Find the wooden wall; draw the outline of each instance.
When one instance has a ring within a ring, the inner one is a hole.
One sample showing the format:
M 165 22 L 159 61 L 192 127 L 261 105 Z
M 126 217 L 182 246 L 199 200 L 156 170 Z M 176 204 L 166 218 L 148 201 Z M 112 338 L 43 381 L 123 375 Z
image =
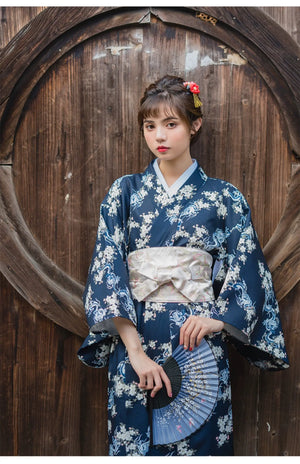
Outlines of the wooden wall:
M 0 274 L 1 389 L 0 394 L 1 423 L 0 428 L 0 455 L 26 456 L 106 455 L 107 451 L 106 426 L 106 371 L 86 368 L 76 359 L 76 353 L 82 341 L 80 337 L 54 323 L 33 308 Z M 281 216 L 287 196 L 292 166 L 297 164 L 288 145 L 283 123 L 276 105 L 254 73 L 249 68 L 239 83 L 240 87 L 231 90 L 233 97 L 238 91 L 243 93 L 243 109 L 238 109 L 236 100 L 224 109 L 223 118 L 218 117 L 218 109 L 212 98 L 201 148 L 213 154 L 203 160 L 204 168 L 209 174 L 235 180 L 235 184 L 246 194 L 253 210 L 254 221 L 264 246 L 271 236 Z M 85 250 L 84 241 L 87 232 L 82 232 L 75 209 L 64 203 L 69 190 L 51 198 L 51 215 L 45 214 L 48 199 L 45 185 L 51 183 L 53 193 L 60 187 L 60 180 L 81 167 L 75 161 L 61 157 L 56 147 L 56 165 L 51 160 L 51 146 L 46 154 L 48 170 L 41 167 L 36 139 L 30 138 L 33 122 L 29 119 L 39 105 L 45 104 L 50 111 L 42 116 L 52 121 L 61 118 L 72 128 L 71 112 L 76 109 L 71 94 L 63 100 L 69 102 L 69 107 L 57 108 L 49 103 L 60 97 L 58 83 L 64 76 L 68 80 L 82 71 L 84 64 L 78 58 L 80 52 L 79 48 L 76 55 L 67 55 L 63 65 L 54 69 L 41 84 L 40 89 L 29 100 L 29 110 L 22 120 L 15 141 L 14 176 L 18 200 L 35 236 L 52 259 L 79 281 L 84 280 L 91 250 Z M 235 447 L 237 455 L 299 455 L 300 451 L 298 436 L 300 432 L 299 368 L 297 362 L 300 323 L 297 308 L 300 295 L 299 283 L 281 302 L 281 310 L 291 364 L 289 371 L 281 373 L 260 373 L 234 352 L 231 353 L 233 369 L 233 402 L 235 422 Z M 102 165 L 96 164 L 89 165 L 85 191 L 94 187 L 93 199 L 102 197 L 111 181 L 118 176 L 142 168 L 150 159 L 144 147 L 134 162 L 130 152 L 126 157 L 121 150 L 129 141 L 116 131 L 111 141 L 106 141 L 106 155 Z M 254 108 L 247 107 L 250 97 L 260 109 L 261 99 L 265 99 L 266 104 L 258 119 L 249 121 L 251 134 L 259 132 L 262 119 L 267 117 L 270 131 L 266 139 L 245 134 L 240 164 L 231 163 L 230 158 L 240 146 L 234 137 L 236 121 L 231 117 L 231 126 L 225 127 L 228 122 L 224 116 L 239 111 L 240 117 L 246 118 Z M 1 7 L 0 49 L 4 48 L 26 24 L 45 8 L 39 7 L 9 8 Z M 299 8 L 263 7 L 263 11 L 272 17 L 299 43 Z M 92 157 L 102 143 L 96 127 L 91 126 L 90 133 L 84 130 L 84 141 L 76 131 L 73 138 L 85 144 L 86 153 Z M 91 237 L 96 228 L 97 203 L 86 201 L 82 196 L 79 214 L 92 222 L 88 226 Z M 159 21 L 155 25 L 157 46 L 168 45 L 171 32 Z M 71 249 L 66 250 L 61 240 L 57 239 L 57 247 L 53 247 L 54 234 L 71 236 Z M 213 79 L 229 79 L 238 70 L 224 67 Z M 262 173 L 255 156 L 258 151 L 267 153 L 263 164 L 270 163 Z M 51 127 L 38 120 L 39 143 L 47 146 L 47 137 L 40 127 Z M 102 169 L 103 186 L 96 185 L 92 175 L 95 169 Z M 85 101 L 86 114 L 93 121 L 93 101 Z M 88 83 L 81 74 L 81 85 L 86 89 L 85 98 L 89 97 Z M 213 139 L 215 145 L 211 146 L 208 130 L 222 135 Z M 262 196 L 257 194 L 257 186 L 261 181 L 266 188 Z M 191 33 L 187 37 L 191 47 L 199 38 Z M 34 162 L 28 163 L 24 154 L 29 148 Z M 144 73 L 150 75 L 149 63 L 143 61 Z M 225 146 L 228 152 L 228 160 L 219 155 Z M 118 64 L 126 69 L 126 59 L 119 58 Z M 102 85 L 109 89 L 109 80 L 114 77 L 109 75 Z M 73 152 L 77 147 L 68 146 L 63 153 Z M 282 155 L 271 158 L 272 148 Z M 178 42 L 184 32 L 178 28 Z M 265 204 L 272 205 L 271 210 L 265 212 Z M 202 47 L 212 45 L 203 39 Z M 72 231 L 66 230 L 66 224 L 72 224 Z M 217 97 L 226 99 L 229 95 L 221 94 Z M 128 109 L 126 105 L 122 110 L 126 116 Z M 91 41 L 91 50 L 98 45 Z M 217 60 L 219 52 L 216 48 L 214 52 Z M 107 99 L 113 99 L 113 89 Z M 82 243 L 76 245 L 79 235 Z M 208 96 L 211 88 L 204 89 Z M 106 43 L 111 44 L 113 34 Z M 59 198 L 62 204 L 53 202 Z M 220 127 L 214 126 L 218 119 Z M 133 42 L 139 39 L 131 36 Z M 223 134 L 229 134 L 226 141 Z M 277 201 L 271 201 L 275 194 Z M 262 222 L 261 216 L 268 218 Z

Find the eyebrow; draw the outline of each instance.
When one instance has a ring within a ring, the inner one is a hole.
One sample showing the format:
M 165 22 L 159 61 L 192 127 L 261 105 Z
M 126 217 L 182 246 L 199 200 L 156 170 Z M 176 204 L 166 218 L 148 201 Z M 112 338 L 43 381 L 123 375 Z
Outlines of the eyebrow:
M 164 121 L 161 122 L 166 122 L 172 120 L 176 120 L 180 119 L 178 118 L 174 116 L 175 117 L 168 117 L 162 120 Z M 148 123 L 152 123 L 155 121 L 147 119 L 143 121 L 143 124 Z

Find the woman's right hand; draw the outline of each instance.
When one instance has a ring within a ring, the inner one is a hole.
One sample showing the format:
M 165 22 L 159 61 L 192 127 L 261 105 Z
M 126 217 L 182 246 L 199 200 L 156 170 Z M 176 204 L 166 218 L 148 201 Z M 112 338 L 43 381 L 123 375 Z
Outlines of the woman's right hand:
M 125 318 L 119 317 L 115 317 L 113 320 L 117 330 L 125 346 L 126 346 L 130 362 L 139 379 L 139 388 L 147 390 L 152 390 L 150 396 L 153 398 L 162 387 L 164 382 L 169 397 L 172 397 L 172 393 L 171 384 L 169 379 L 162 367 L 148 357 L 145 353 L 142 347 L 137 330 L 132 322 Z
M 162 367 L 147 356 L 143 350 L 139 350 L 135 351 L 133 350 L 128 352 L 130 362 L 134 370 L 137 374 L 139 378 L 139 388 L 146 390 L 152 390 L 150 395 L 153 399 L 157 392 L 162 388 L 164 383 L 169 397 L 172 397 L 172 392 L 170 380 Z

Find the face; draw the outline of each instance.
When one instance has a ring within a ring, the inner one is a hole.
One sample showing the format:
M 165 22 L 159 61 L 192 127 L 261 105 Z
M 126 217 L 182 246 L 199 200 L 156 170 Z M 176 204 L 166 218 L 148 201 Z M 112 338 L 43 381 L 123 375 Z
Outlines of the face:
M 162 106 L 161 105 L 158 115 L 155 117 L 150 116 L 149 118 L 145 119 L 143 125 L 144 137 L 149 148 L 154 155 L 161 160 L 168 161 L 185 161 L 190 158 L 190 145 L 191 135 L 201 127 L 201 118 L 194 123 L 194 129 L 189 128 L 184 120 L 181 119 L 176 113 L 172 113 Z

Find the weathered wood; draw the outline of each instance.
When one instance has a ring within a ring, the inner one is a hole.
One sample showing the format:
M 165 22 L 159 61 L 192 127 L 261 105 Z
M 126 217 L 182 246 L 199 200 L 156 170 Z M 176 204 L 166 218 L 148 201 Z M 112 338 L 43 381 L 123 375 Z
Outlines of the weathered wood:
M 112 16 L 107 17 L 104 13 L 111 8 L 104 7 L 102 8 L 50 8 L 42 12 L 25 31 L 20 31 L 16 38 L 17 42 L 7 46 L 0 55 L 0 82 L 2 101 L 0 99 L 0 114 L 2 118 L 0 126 L 0 161 L 5 164 L 11 162 L 12 156 L 14 134 L 25 103 L 33 88 L 52 65 L 71 49 L 94 35 L 109 29 L 120 27 L 125 24 L 144 22 L 148 9 L 137 9 L 125 10 L 122 15 L 117 12 Z M 101 12 L 104 14 L 95 22 L 86 20 Z M 34 27 L 39 33 L 33 37 Z M 44 30 L 49 30 L 49 34 L 44 34 Z M 33 40 L 36 46 L 31 46 Z M 11 64 L 17 63 L 16 67 Z M 55 28 L 51 27 L 55 23 Z M 10 79 L 6 79 L 9 74 Z
M 299 28 L 300 12 L 300 7 L 292 8 L 288 8 L 283 6 L 279 7 L 268 7 L 259 7 L 259 9 L 269 16 L 283 29 L 290 34 L 291 38 L 300 46 L 300 32 Z
M 218 38 L 231 47 L 243 58 L 247 59 L 251 64 L 264 79 L 280 105 L 288 127 L 288 134 L 293 151 L 300 157 L 299 127 L 300 121 L 300 104 L 300 51 L 299 47 L 283 29 L 257 8 L 220 8 L 194 7 L 195 12 L 203 11 L 212 17 L 217 19 L 216 25 L 199 19 L 196 13 L 194 18 L 175 9 L 161 8 L 152 9 L 154 13 L 163 21 L 175 24 L 179 23 L 184 24 L 188 27 L 199 29 Z
M 85 366 L 77 359 L 76 354 L 82 339 L 59 327 L 41 315 L 25 301 L 0 273 L 1 371 L 0 405 L 1 411 L 0 440 L 0 456 L 53 456 L 100 455 L 107 454 L 107 443 L 105 439 L 107 432 L 107 392 L 107 373 L 105 369 L 91 369 Z
M 299 456 L 300 452 L 299 444 L 300 428 L 300 367 L 299 363 L 300 341 L 300 323 L 299 310 L 300 284 L 298 283 L 288 295 L 280 303 L 283 329 L 286 336 L 287 350 L 291 367 L 287 371 L 277 372 L 261 372 L 258 411 L 258 443 L 257 454 L 263 456 Z
M 18 328 L 17 310 L 14 298 L 14 290 L 0 272 L 0 299 L 1 303 L 0 308 L 0 363 L 1 369 L 0 380 L 0 407 L 1 411 L 0 432 L 0 453 L 5 456 L 14 454 L 15 439 L 14 432 L 14 423 L 13 410 L 19 400 L 18 395 L 14 398 L 13 393 L 15 379 L 14 375 L 15 367 L 15 354 L 18 350 L 16 343 L 16 335 Z M 16 295 L 18 299 L 21 299 L 20 295 Z
M 20 30 L 24 27 L 34 18 L 47 7 L 24 7 L 26 8 L 18 7 L 0 7 L 0 19 L 1 23 L 0 34 L 0 51 L 15 37 Z
M 300 280 L 300 187 L 300 166 L 292 177 L 287 200 L 284 211 L 275 231 L 271 238 L 264 249 L 264 253 L 273 277 L 273 280 L 277 298 L 280 302 L 294 287 Z
M 80 284 L 61 271 L 44 253 L 33 238 L 20 212 L 14 193 L 11 175 L 11 167 L 1 166 L 0 171 L 0 217 L 1 221 L 0 236 L 1 245 L 0 252 L 0 261 L 1 271 L 31 305 L 56 322 L 69 330 L 82 336 L 86 333 L 87 327 L 82 308 L 82 303 L 80 298 L 83 288 Z M 18 285 L 22 280 L 23 286 Z M 13 246 L 18 242 L 18 247 Z
M 2 83 L 2 76 L 7 73 L 15 78 L 8 80 L 3 79 L 3 85 L 1 89 L 1 95 L 0 104 L 4 100 L 9 97 L 12 89 L 16 83 L 16 77 L 21 75 L 31 62 L 54 40 L 73 27 L 94 16 L 110 9 L 109 7 L 84 8 L 74 8 L 60 7 L 58 8 L 50 7 L 45 9 L 16 34 L 7 46 L 1 51 L 0 56 L 1 65 L 0 74 L 0 79 Z M 27 43 L 32 43 L 35 47 L 23 47 Z M 11 60 L 12 55 L 15 59 Z
M 229 354 L 231 375 L 232 393 L 232 397 L 234 440 L 234 448 L 236 456 L 255 456 L 257 452 L 258 431 L 257 424 L 257 412 L 259 401 L 259 392 L 260 374 L 259 369 L 249 364 L 247 360 L 240 355 L 233 347 L 229 346 Z

